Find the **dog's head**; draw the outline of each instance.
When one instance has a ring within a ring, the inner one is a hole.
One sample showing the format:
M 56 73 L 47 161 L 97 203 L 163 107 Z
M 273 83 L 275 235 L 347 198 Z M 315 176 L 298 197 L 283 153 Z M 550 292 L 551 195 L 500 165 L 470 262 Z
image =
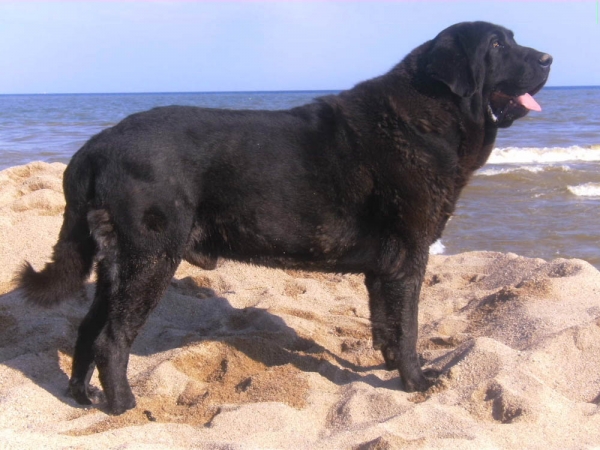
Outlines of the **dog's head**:
M 529 110 L 542 110 L 533 97 L 544 85 L 548 78 L 552 57 L 548 54 L 529 48 L 518 45 L 514 40 L 512 32 L 502 27 L 485 22 L 464 22 L 452 26 L 442 31 L 432 42 L 426 56 L 426 70 L 429 76 L 446 84 L 455 95 L 465 98 L 477 96 L 484 103 L 478 106 L 484 112 L 486 122 L 497 127 L 508 127 L 516 120 L 526 115 Z

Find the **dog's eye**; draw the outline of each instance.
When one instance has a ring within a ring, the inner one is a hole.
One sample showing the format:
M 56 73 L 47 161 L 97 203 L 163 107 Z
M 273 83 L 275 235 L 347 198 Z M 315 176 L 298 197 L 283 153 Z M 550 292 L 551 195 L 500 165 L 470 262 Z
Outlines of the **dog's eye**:
M 503 46 L 498 40 L 494 40 L 491 45 L 493 49 L 494 48 L 502 48 Z

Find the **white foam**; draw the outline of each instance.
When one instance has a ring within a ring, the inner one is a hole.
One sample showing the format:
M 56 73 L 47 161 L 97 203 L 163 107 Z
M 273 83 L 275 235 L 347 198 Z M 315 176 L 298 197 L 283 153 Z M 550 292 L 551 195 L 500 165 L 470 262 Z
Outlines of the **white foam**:
M 443 254 L 445 250 L 445 246 L 442 244 L 441 240 L 437 240 L 437 241 L 433 243 L 430 247 L 429 252 L 432 255 Z
M 536 148 L 526 147 L 521 148 L 517 147 L 497 148 L 493 150 L 488 160 L 488 164 L 528 164 L 553 163 L 571 161 L 600 161 L 600 147 L 596 145 L 586 147 L 575 146 L 567 147 Z
M 492 176 L 505 174 L 512 173 L 520 171 L 524 171 L 533 173 L 537 173 L 541 172 L 545 170 L 545 168 L 541 166 L 524 166 L 520 167 L 517 167 L 498 169 L 493 168 L 481 170 L 476 174 L 486 176 Z
M 568 186 L 568 190 L 572 193 L 577 196 L 584 197 L 600 197 L 600 183 L 593 183 L 589 182 L 591 183 L 586 183 L 581 185 L 573 186 Z
M 521 171 L 522 172 L 538 173 L 546 171 L 561 171 L 565 172 L 573 170 L 569 166 L 565 165 L 559 165 L 561 166 L 553 165 L 544 166 L 538 165 L 533 165 L 531 166 L 522 166 L 503 168 L 488 168 L 480 170 L 475 174 L 485 176 L 491 176 L 507 174 Z

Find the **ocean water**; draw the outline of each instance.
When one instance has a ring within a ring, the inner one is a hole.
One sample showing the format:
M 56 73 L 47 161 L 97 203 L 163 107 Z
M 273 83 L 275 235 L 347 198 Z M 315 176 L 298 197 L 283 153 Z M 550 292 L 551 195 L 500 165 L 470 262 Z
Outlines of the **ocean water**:
M 545 88 L 535 97 L 543 109 L 540 113 L 532 112 L 508 129 L 499 130 L 496 146 L 487 164 L 477 172 L 463 194 L 441 240 L 434 247 L 434 252 L 448 254 L 477 250 L 492 250 L 548 259 L 577 257 L 600 267 L 600 87 L 578 87 L 574 88 Z M 132 94 L 20 95 L 0 95 L 0 169 L 37 160 L 67 162 L 88 138 L 102 129 L 115 124 L 129 114 L 157 106 L 174 104 L 237 109 L 283 109 L 309 102 L 314 98 L 332 92 L 313 92 L 180 93 Z

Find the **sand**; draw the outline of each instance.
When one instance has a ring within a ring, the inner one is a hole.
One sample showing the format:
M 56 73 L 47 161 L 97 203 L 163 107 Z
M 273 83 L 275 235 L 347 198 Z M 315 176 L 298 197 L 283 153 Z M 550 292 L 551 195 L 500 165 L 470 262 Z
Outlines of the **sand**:
M 449 448 L 453 449 L 524 448 L 558 449 L 600 448 L 600 273 L 585 261 L 560 259 L 548 262 L 509 254 L 481 252 L 431 257 L 421 298 L 419 351 L 425 365 L 443 372 L 436 385 L 426 393 L 404 393 L 396 372 L 385 371 L 381 355 L 371 348 L 367 297 L 361 276 L 311 273 L 263 268 L 223 261 L 216 271 L 205 271 L 183 262 L 167 293 L 134 344 L 128 374 L 139 406 L 119 417 L 108 416 L 101 408 L 82 409 L 66 393 L 77 326 L 89 307 L 89 301 L 72 301 L 49 311 L 26 305 L 12 282 L 14 272 L 25 258 L 40 268 L 49 257 L 62 221 L 62 164 L 35 163 L 0 171 L 0 448 L 164 449 L 185 448 L 216 449 L 284 448 L 289 449 L 344 449 Z M 87 287 L 90 299 L 94 288 L 92 282 Z M 91 384 L 100 386 L 96 375 Z

